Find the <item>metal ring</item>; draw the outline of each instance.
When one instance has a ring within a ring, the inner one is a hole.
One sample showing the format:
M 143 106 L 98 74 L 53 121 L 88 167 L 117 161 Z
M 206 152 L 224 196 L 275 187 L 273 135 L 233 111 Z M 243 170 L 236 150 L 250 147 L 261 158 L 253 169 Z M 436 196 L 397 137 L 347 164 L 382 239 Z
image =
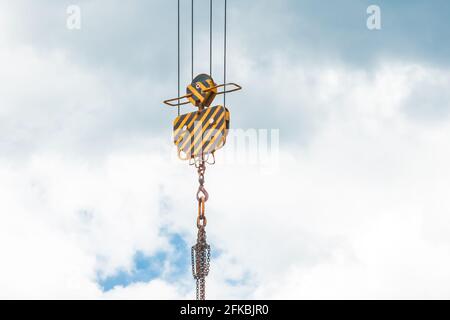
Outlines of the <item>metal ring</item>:
M 214 165 L 215 163 L 215 157 L 214 152 L 212 152 L 208 154 L 208 157 L 205 162 L 210 165 Z M 209 161 L 209 155 L 212 155 L 213 161 L 214 162 L 209 162 L 208 159 Z
M 205 201 L 206 201 L 204 197 L 203 197 L 199 199 L 198 206 L 197 228 L 203 227 L 205 227 L 207 224 L 207 220 L 205 214 Z M 203 224 L 202 222 L 203 220 Z
M 202 198 L 198 201 L 198 217 L 201 219 L 205 217 L 205 200 L 206 199 Z
M 207 223 L 207 221 L 206 217 L 200 218 L 199 216 L 197 219 L 197 226 L 198 228 L 205 227 L 206 227 Z M 200 222 L 203 221 L 203 223 Z
M 184 161 L 185 160 L 186 160 L 190 159 L 187 153 L 185 153 L 186 155 L 187 156 L 183 158 L 181 155 L 182 154 L 180 153 L 185 151 L 178 149 L 178 157 L 179 159 Z

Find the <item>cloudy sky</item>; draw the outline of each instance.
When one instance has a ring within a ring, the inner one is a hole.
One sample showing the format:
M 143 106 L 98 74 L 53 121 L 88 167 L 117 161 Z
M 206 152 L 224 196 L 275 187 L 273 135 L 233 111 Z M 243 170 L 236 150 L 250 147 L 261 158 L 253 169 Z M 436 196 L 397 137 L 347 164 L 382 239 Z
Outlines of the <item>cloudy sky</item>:
M 278 299 L 323 298 L 450 298 L 450 89 L 449 1 L 367 1 L 229 0 L 228 79 L 242 85 L 244 90 L 226 97 L 234 128 L 257 134 L 258 148 L 240 161 L 229 157 L 232 143 L 217 153 L 217 165 L 207 168 L 206 185 L 211 197 L 207 204 L 208 238 L 214 254 L 208 283 L 208 298 Z M 120 1 L 92 0 L 64 1 L 0 0 L 0 298 L 193 299 L 195 286 L 190 273 L 190 247 L 195 241 L 196 171 L 175 158 L 171 142 L 171 124 L 177 113 L 160 102 L 176 95 L 176 1 Z M 208 0 L 196 0 L 195 73 L 208 72 Z M 219 83 L 222 76 L 222 0 L 214 0 L 214 76 Z M 182 84 L 190 81 L 189 1 L 182 1 Z M 367 29 L 367 7 L 374 4 L 381 8 L 381 30 Z M 68 5 L 77 5 L 81 10 L 81 29 L 67 29 Z M 271 157 L 262 156 L 264 140 L 271 146 Z M 194 110 L 187 105 L 182 112 Z

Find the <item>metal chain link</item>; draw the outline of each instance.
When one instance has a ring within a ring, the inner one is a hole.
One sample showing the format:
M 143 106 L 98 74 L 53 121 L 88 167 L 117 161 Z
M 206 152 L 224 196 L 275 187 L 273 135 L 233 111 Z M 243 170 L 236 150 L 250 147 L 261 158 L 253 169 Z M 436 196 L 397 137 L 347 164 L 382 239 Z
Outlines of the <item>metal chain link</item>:
M 206 240 L 206 236 L 205 227 L 201 226 L 198 230 L 197 243 L 193 246 L 191 250 L 192 260 L 192 266 L 193 276 L 196 281 L 196 300 L 205 300 L 206 287 L 205 286 L 205 279 L 207 275 L 208 277 L 210 266 L 210 246 Z
M 209 197 L 208 193 L 204 187 L 204 175 L 206 168 L 204 159 L 202 158 L 196 167 L 199 175 L 199 186 L 197 194 L 198 208 L 197 226 L 198 230 L 197 239 L 197 243 L 191 248 L 192 272 L 193 276 L 196 281 L 196 300 L 205 300 L 206 292 L 206 276 L 208 276 L 210 268 L 210 246 L 207 242 L 206 230 L 205 229 L 207 222 L 205 214 L 205 203 Z

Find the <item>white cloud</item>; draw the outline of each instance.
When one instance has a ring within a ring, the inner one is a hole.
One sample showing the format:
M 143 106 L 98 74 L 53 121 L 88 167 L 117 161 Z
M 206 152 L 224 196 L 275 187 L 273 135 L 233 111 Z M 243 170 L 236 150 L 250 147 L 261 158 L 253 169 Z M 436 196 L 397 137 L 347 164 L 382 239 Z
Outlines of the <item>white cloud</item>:
M 411 117 L 406 109 L 415 103 L 415 93 L 422 88 L 448 88 L 450 73 L 421 64 L 394 61 L 380 63 L 379 68 L 368 71 L 337 64 L 322 66 L 301 64 L 278 53 L 266 68 L 260 69 L 244 49 L 234 52 L 233 78 L 242 80 L 246 86 L 240 97 L 230 98 L 230 108 L 237 125 L 249 120 L 248 114 L 256 114 L 272 127 L 280 126 L 281 139 L 280 172 L 262 175 L 258 167 L 222 163 L 220 151 L 217 155 L 218 165 L 207 169 L 206 182 L 212 198 L 207 204 L 208 235 L 214 251 L 222 253 L 213 260 L 208 285 L 208 297 L 217 298 L 448 298 L 450 255 L 449 151 L 447 147 L 450 127 L 447 117 L 421 123 L 421 117 Z M 96 283 L 98 275 L 112 275 L 118 270 L 131 270 L 133 257 L 137 250 L 150 255 L 162 249 L 173 250 L 160 229 L 164 227 L 195 241 L 195 171 L 184 163 L 170 161 L 169 134 L 172 113 L 166 112 L 168 130 L 156 135 L 143 131 L 133 135 L 121 124 L 129 104 L 146 105 L 147 94 L 141 92 L 154 83 L 138 80 L 123 81 L 123 88 L 108 78 L 108 72 L 83 67 L 67 58 L 65 50 L 51 50 L 43 55 L 30 46 L 12 45 L 0 50 L 0 121 L 1 125 L 0 200 L 0 297 L 9 298 L 191 298 L 187 289 L 192 283 L 188 273 L 170 284 L 165 278 L 114 289 L 104 294 Z M 152 111 L 148 127 L 159 126 L 160 112 Z M 448 107 L 450 98 L 444 94 L 442 104 Z M 155 84 L 154 94 L 160 94 L 161 88 Z M 264 108 L 255 102 L 265 100 Z M 169 205 L 161 210 L 162 200 Z M 268 115 L 261 114 L 270 107 Z
M 254 168 L 236 171 L 232 168 L 214 168 L 214 194 L 225 195 L 214 199 L 211 210 L 218 227 L 210 226 L 210 231 L 217 242 L 235 257 L 238 265 L 253 272 L 257 285 L 250 297 L 263 298 L 443 298 L 448 297 L 449 237 L 449 202 L 446 195 L 450 189 L 448 164 L 450 156 L 447 146 L 450 129 L 448 119 L 425 125 L 405 115 L 405 105 L 419 82 L 435 83 L 438 78 L 442 86 L 450 80 L 450 72 L 420 66 L 392 63 L 383 65 L 373 74 L 347 68 L 318 70 L 298 65 L 290 70 L 288 80 L 285 72 L 269 74 L 271 85 L 281 101 L 279 111 L 285 115 L 299 107 L 307 110 L 302 113 L 317 122 L 314 134 L 308 144 L 295 150 L 293 144 L 280 157 L 281 173 L 271 176 L 263 176 Z M 288 89 L 300 94 L 297 105 L 293 104 L 294 97 L 283 91 L 284 82 L 297 84 Z

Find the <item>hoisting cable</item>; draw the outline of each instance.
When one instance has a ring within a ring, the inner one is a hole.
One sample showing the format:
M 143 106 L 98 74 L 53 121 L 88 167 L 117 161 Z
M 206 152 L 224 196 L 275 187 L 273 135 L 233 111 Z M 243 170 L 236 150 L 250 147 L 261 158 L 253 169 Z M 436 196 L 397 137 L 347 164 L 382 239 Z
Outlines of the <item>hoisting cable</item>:
M 194 0 L 191 0 L 191 75 L 192 81 L 194 78 Z
M 213 9 L 212 4 L 213 6 L 213 2 L 214 1 L 210 0 L 210 40 L 209 38 L 210 42 L 210 76 L 212 79 L 212 37 L 213 19 Z
M 177 78 L 178 82 L 177 83 L 177 87 L 178 97 L 180 97 L 180 0 L 178 0 L 177 17 L 177 24 L 178 28 L 177 35 L 178 40 L 177 45 L 177 55 L 178 53 L 177 59 L 178 63 L 177 64 Z M 177 105 L 178 116 L 180 116 L 180 99 L 178 99 L 178 107 Z
M 224 89 L 225 93 L 223 95 L 223 104 L 225 108 L 226 106 L 226 65 L 227 61 L 226 57 L 227 47 L 227 0 L 224 0 L 224 83 Z

